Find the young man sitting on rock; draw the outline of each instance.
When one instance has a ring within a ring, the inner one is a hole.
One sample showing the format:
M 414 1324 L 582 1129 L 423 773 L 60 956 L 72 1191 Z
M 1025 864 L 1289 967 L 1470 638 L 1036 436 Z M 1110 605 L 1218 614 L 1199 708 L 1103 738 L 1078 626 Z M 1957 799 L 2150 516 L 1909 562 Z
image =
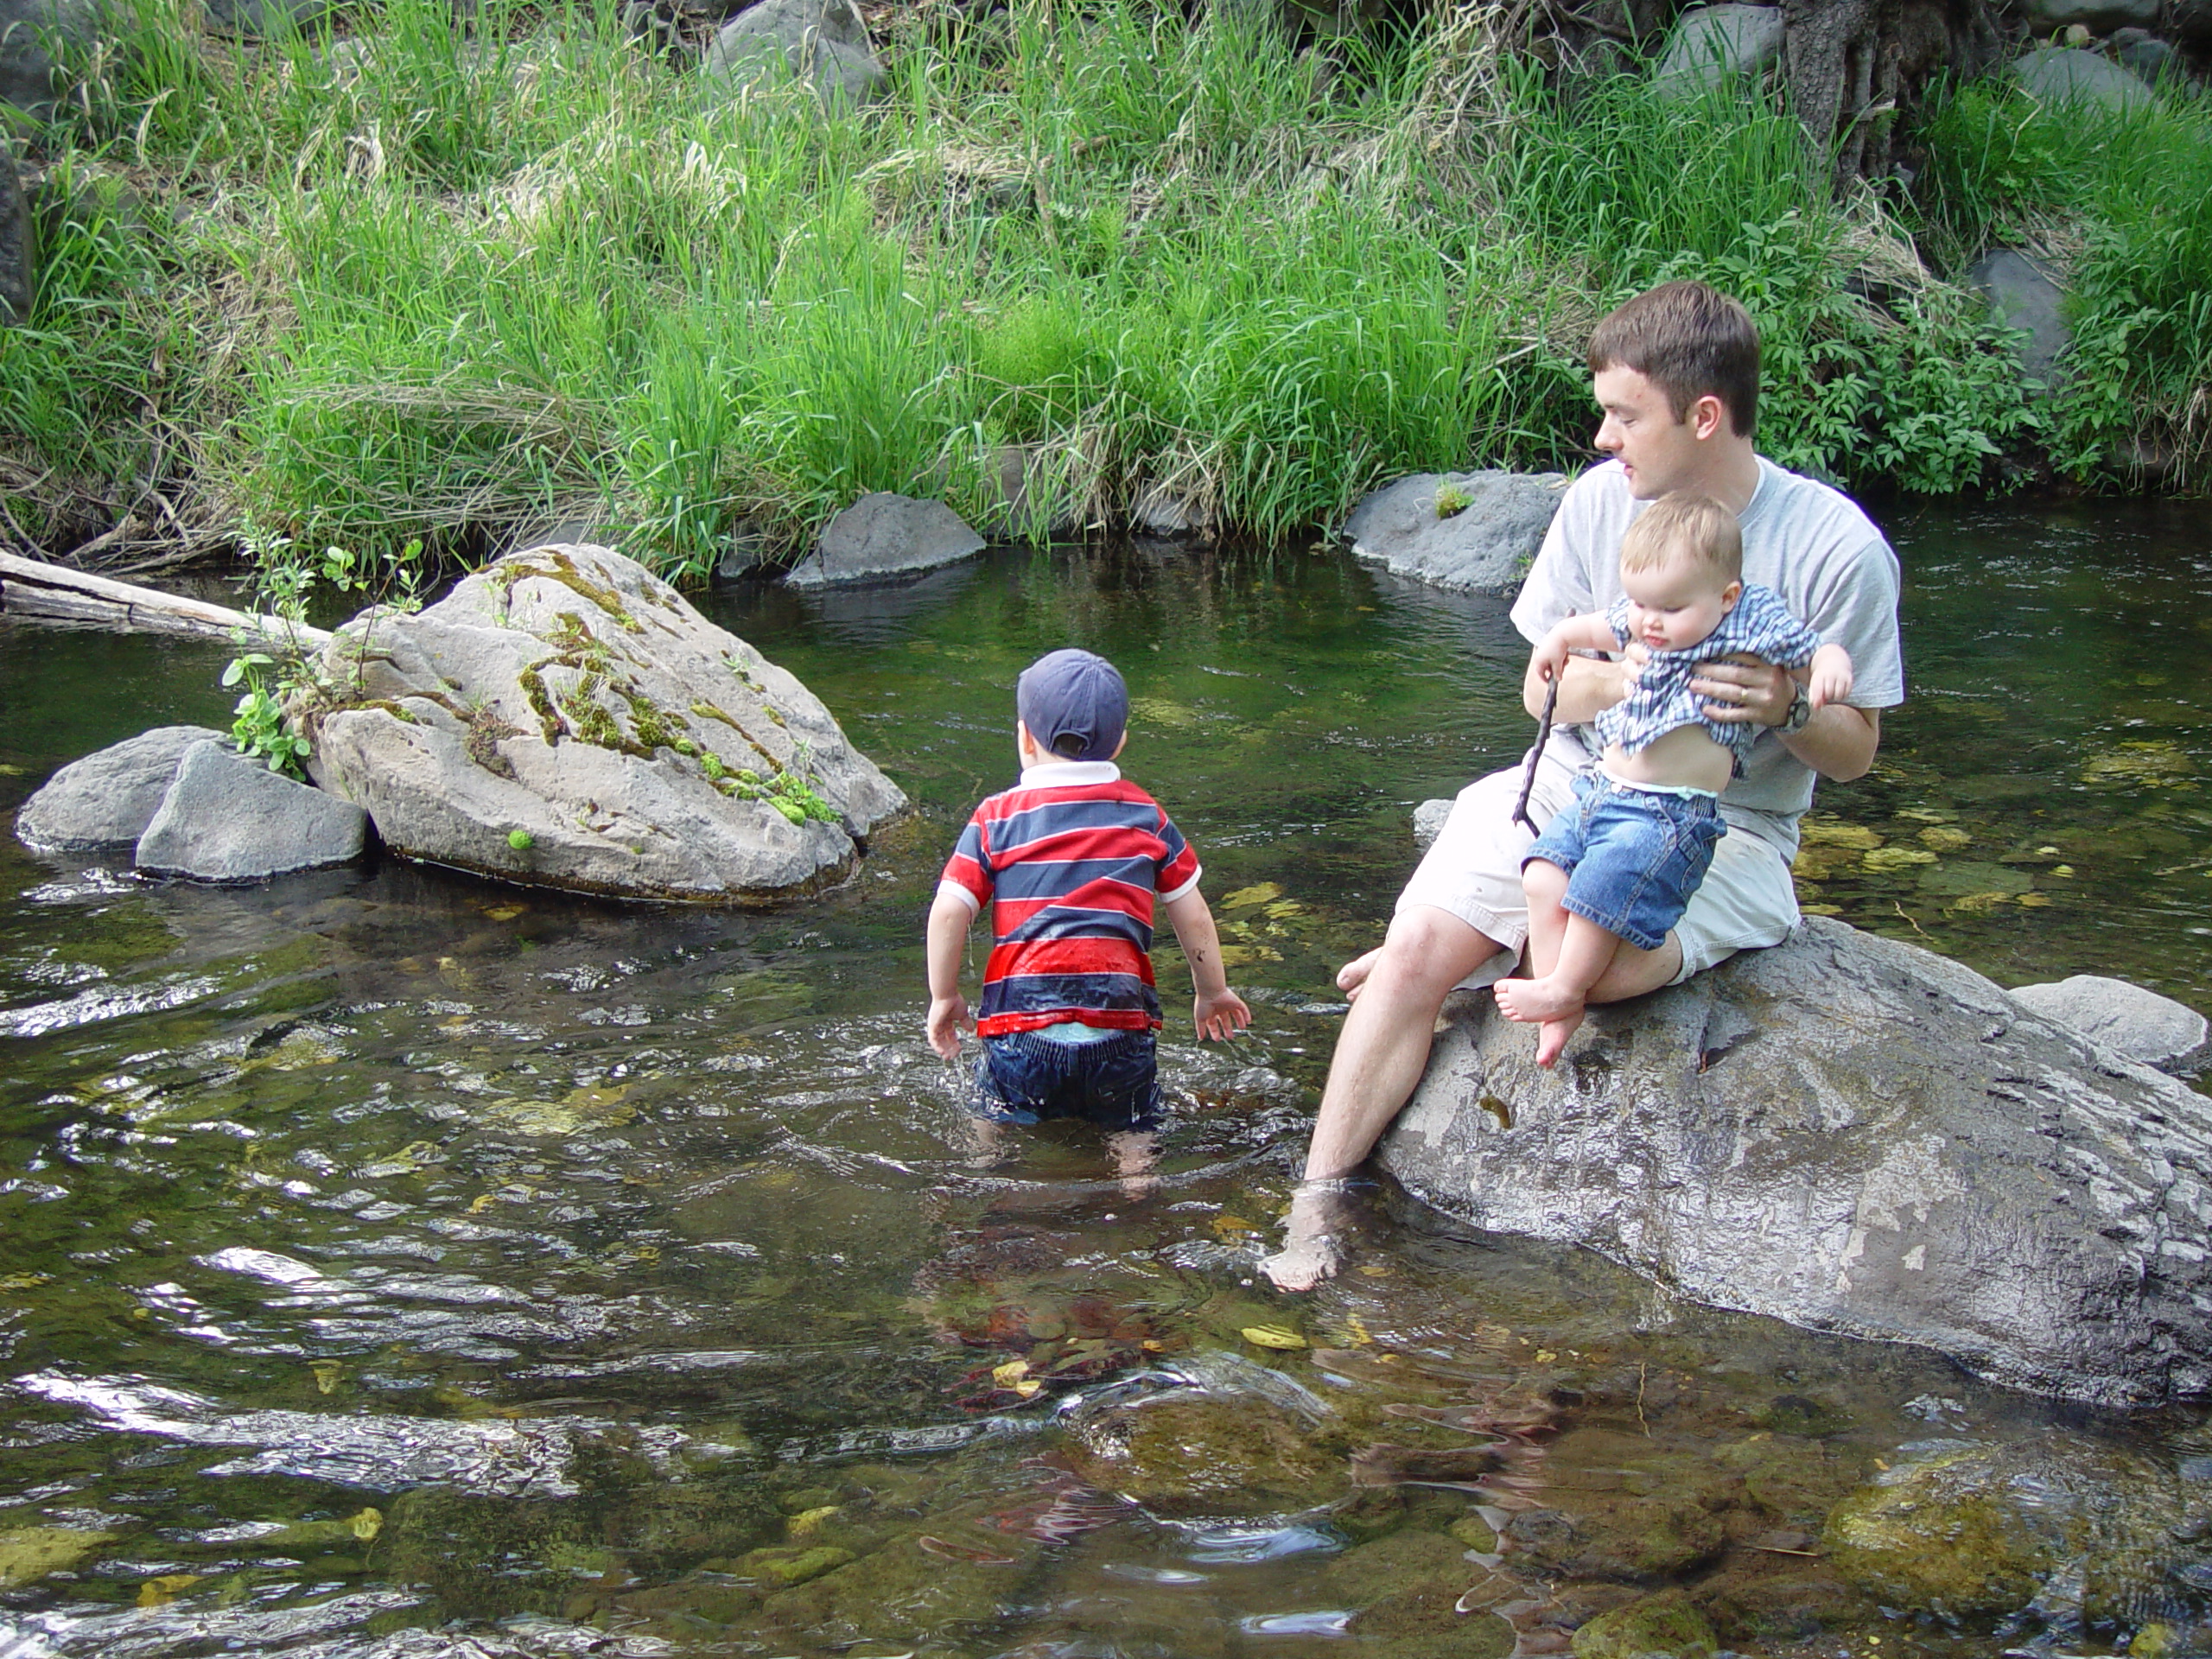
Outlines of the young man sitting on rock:
M 1766 461 L 1754 448 L 1759 363 L 1756 328 L 1740 304 L 1700 283 L 1675 283 L 1638 296 L 1602 321 L 1586 353 L 1603 417 L 1595 446 L 1610 457 L 1567 489 L 1511 614 L 1532 644 L 1567 615 L 1605 611 L 1621 594 L 1618 554 L 1625 529 L 1648 503 L 1677 490 L 1712 498 L 1738 517 L 1744 580 L 1776 589 L 1791 614 L 1849 652 L 1857 677 L 1849 698 L 1815 710 L 1788 671 L 1767 663 L 1713 661 L 1690 683 L 1712 721 L 1763 728 L 1719 806 L 1727 827 L 1695 898 L 1656 950 L 1624 950 L 1587 994 L 1591 1003 L 1613 1002 L 1678 982 L 1740 950 L 1779 944 L 1798 918 L 1789 868 L 1816 776 L 1850 780 L 1869 769 L 1880 739 L 1880 711 L 1903 701 L 1896 557 L 1880 532 L 1845 495 Z M 1520 868 L 1533 836 L 1512 817 L 1523 770 L 1518 765 L 1470 784 L 1400 898 L 1383 945 L 1344 968 L 1337 982 L 1354 1000 L 1335 1052 L 1282 1250 L 1262 1265 L 1279 1287 L 1305 1290 L 1336 1271 L 1345 1183 L 1420 1083 L 1443 999 L 1454 987 L 1488 984 L 1511 969 L 1529 935 Z M 1555 733 L 1540 760 L 1528 810 L 1541 827 L 1573 799 L 1573 780 L 1596 757 L 1589 721 L 1623 696 L 1642 660 L 1634 645 L 1618 662 L 1575 657 L 1559 682 Z M 1548 686 L 1532 665 L 1523 692 L 1532 717 L 1541 710 Z

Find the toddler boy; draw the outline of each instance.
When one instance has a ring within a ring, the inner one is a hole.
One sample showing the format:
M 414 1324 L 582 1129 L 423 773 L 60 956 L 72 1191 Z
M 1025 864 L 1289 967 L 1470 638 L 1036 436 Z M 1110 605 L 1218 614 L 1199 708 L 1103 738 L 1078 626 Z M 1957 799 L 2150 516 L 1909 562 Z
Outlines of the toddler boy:
M 1635 644 L 1649 653 L 1624 697 L 1596 715 L 1603 757 L 1574 781 L 1575 801 L 1556 815 L 1522 859 L 1529 913 L 1529 976 L 1498 980 L 1494 995 L 1507 1018 L 1542 1025 L 1539 1062 L 1550 1065 L 1584 1016 L 1586 994 L 1607 969 L 1622 941 L 1643 951 L 1659 949 L 1703 880 L 1725 827 L 1717 796 L 1740 772 L 1758 728 L 1711 720 L 1688 684 L 1705 661 L 1745 654 L 1791 671 L 1815 709 L 1848 696 L 1853 681 L 1850 655 L 1793 617 L 1774 589 L 1741 582 L 1741 537 L 1734 515 L 1705 497 L 1677 493 L 1662 497 L 1635 518 L 1624 537 L 1618 562 L 1624 594 L 1606 613 L 1570 616 L 1552 628 L 1531 655 L 1541 677 L 1555 680 L 1575 650 L 1612 652 Z
M 1113 764 L 1126 739 L 1128 694 L 1112 664 L 1089 652 L 1066 648 L 1042 657 L 1018 680 L 1016 741 L 1023 773 L 1016 787 L 988 798 L 976 810 L 946 866 L 927 924 L 928 1039 L 939 1056 L 955 1061 L 969 1010 L 958 986 L 966 932 L 984 901 L 991 901 L 994 934 L 976 1027 L 984 1050 L 976 1071 L 980 1117 L 1002 1122 L 1079 1116 L 1115 1132 L 1125 1172 L 1160 1121 L 1154 1032 L 1163 1022 L 1149 955 L 1156 907 L 1166 910 L 1195 981 L 1194 1020 L 1202 1038 L 1225 1039 L 1250 1022 L 1249 1007 L 1227 986 L 1217 930 L 1200 891 L 1198 858 L 1159 804 Z

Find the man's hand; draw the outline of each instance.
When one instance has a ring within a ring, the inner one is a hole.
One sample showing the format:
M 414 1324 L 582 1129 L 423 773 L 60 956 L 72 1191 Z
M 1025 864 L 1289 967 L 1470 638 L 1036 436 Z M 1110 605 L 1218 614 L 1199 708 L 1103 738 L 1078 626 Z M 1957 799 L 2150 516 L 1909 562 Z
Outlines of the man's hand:
M 1202 1039 L 1227 1040 L 1236 1032 L 1249 1027 L 1252 1015 L 1247 1004 L 1235 992 L 1225 988 L 1213 996 L 1202 994 L 1193 997 L 1193 1021 Z
M 950 1063 L 958 1059 L 960 1034 L 972 1026 L 965 998 L 957 991 L 947 996 L 931 998 L 925 1028 L 931 1048 L 943 1058 Z
M 1716 722 L 1778 726 L 1786 719 L 1796 692 L 1796 683 L 1787 670 L 1752 659 L 1719 659 L 1699 664 L 1687 688 L 1702 700 L 1703 711 Z

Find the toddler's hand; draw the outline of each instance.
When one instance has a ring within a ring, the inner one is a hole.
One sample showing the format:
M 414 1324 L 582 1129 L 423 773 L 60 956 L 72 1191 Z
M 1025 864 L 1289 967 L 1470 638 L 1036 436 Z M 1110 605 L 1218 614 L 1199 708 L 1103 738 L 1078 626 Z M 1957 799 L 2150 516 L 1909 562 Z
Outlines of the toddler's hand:
M 1559 681 L 1572 654 L 1571 647 L 1555 628 L 1541 639 L 1532 651 L 1532 666 L 1542 681 L 1548 683 Z
M 932 999 L 925 1022 L 925 1031 L 931 1047 L 946 1061 L 957 1061 L 959 1056 L 960 1033 L 972 1026 L 964 996 L 956 993 L 947 997 Z
M 1808 701 L 1816 709 L 1833 702 L 1840 702 L 1849 696 L 1854 683 L 1852 666 L 1848 658 L 1840 653 L 1824 652 L 1812 664 L 1807 683 Z
M 1226 989 L 1214 996 L 1198 995 L 1193 1001 L 1193 1020 L 1201 1038 L 1224 1041 L 1250 1024 L 1251 1015 L 1249 1007 L 1233 990 Z

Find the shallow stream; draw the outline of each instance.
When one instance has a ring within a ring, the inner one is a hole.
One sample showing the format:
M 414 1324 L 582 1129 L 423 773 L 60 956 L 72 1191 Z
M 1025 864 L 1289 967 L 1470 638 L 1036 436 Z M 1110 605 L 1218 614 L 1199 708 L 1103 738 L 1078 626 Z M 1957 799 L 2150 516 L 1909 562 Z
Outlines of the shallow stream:
M 1892 1618 L 1827 1571 L 1817 1535 L 1834 1501 L 1932 1439 L 1997 1443 L 2069 1466 L 2140 1468 L 2165 1491 L 2212 1477 L 2200 1414 L 2116 1422 L 1979 1388 L 1934 1356 L 1822 1339 L 1695 1308 L 1579 1253 L 1462 1237 L 1385 1194 L 1345 1275 L 1308 1299 L 1277 1297 L 1255 1271 L 1276 1231 L 1341 1011 L 1329 976 L 1374 938 L 1411 858 L 1410 808 L 1520 752 L 1522 646 L 1499 604 L 1396 584 L 1321 549 L 1222 556 L 1142 547 L 996 555 L 891 594 L 720 595 L 709 608 L 814 689 L 919 805 L 842 891 L 801 908 L 749 913 L 615 908 L 390 863 L 238 892 L 141 882 L 117 867 L 0 853 L 0 1656 L 684 1654 L 1422 1656 L 1556 1652 L 1574 1624 L 1660 1585 L 1687 1583 L 1726 1646 L 1758 1653 L 2108 1651 L 2146 1620 L 2202 1623 L 2212 1574 L 2192 1529 L 2081 1629 L 2057 1591 L 2012 1619 Z M 2212 1009 L 2212 512 L 2166 503 L 1897 511 L 1912 702 L 1891 716 L 1876 773 L 1822 799 L 1801 875 L 1806 903 L 1955 956 L 2004 982 L 2112 972 Z M 967 1134 L 953 1078 L 923 1044 L 919 918 L 967 808 L 1012 779 L 1011 680 L 1035 653 L 1073 640 L 1116 657 L 1135 694 L 1128 766 L 1194 840 L 1254 1028 L 1228 1050 L 1192 1042 L 1182 964 L 1160 952 L 1173 1120 L 1155 1184 L 1124 1185 L 1089 1135 L 1027 1131 L 994 1161 Z M 228 723 L 221 647 L 16 627 L 0 635 L 0 812 L 65 761 L 158 722 Z M 1127 1436 L 1128 1391 L 1176 1385 L 1201 1404 L 1173 1438 Z

